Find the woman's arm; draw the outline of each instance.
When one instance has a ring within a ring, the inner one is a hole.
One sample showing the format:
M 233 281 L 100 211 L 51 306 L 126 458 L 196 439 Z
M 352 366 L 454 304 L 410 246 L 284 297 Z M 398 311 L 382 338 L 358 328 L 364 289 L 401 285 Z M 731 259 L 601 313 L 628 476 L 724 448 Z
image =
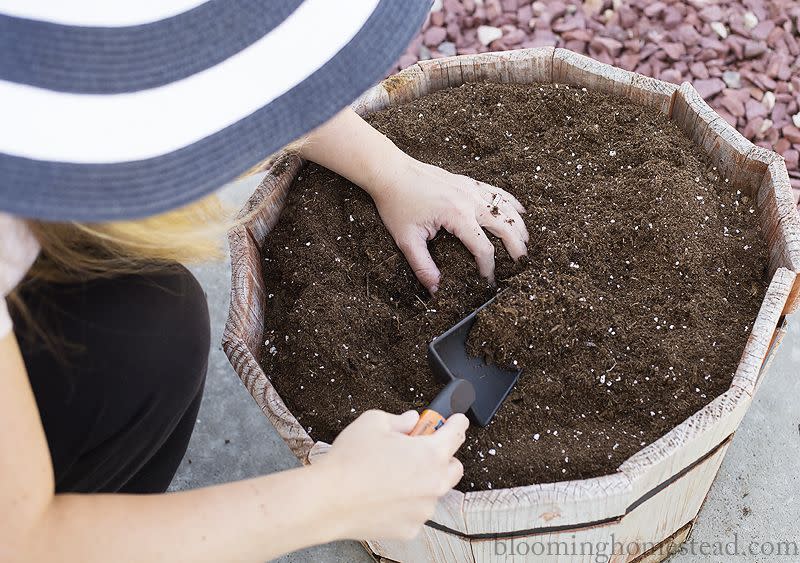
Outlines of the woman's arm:
M 440 274 L 427 249 L 427 243 L 442 227 L 458 237 L 475 257 L 481 274 L 492 282 L 494 278 L 494 248 L 484 232 L 484 228 L 501 239 L 512 258 L 517 259 L 526 254 L 528 234 L 520 215 L 525 209 L 512 195 L 499 188 L 417 161 L 401 151 L 386 137 L 370 126 L 351 109 L 346 109 L 307 136 L 299 150 L 302 157 L 320 164 L 357 184 L 371 195 L 386 226 L 422 284 L 432 293 L 438 290 Z
M 46 439 L 13 332 L 0 338 L 0 459 L 0 562 L 62 561 L 66 563 L 149 562 L 260 562 L 303 547 L 342 538 L 411 537 L 433 512 L 437 498 L 455 485 L 462 475 L 462 465 L 452 456 L 461 444 L 468 423 L 463 415 L 455 415 L 435 435 L 411 438 L 406 435 L 417 421 L 416 412 L 397 416 L 375 411 L 367 412 L 344 430 L 318 464 L 244 481 L 185 492 L 157 495 L 90 494 L 55 494 L 53 474 Z

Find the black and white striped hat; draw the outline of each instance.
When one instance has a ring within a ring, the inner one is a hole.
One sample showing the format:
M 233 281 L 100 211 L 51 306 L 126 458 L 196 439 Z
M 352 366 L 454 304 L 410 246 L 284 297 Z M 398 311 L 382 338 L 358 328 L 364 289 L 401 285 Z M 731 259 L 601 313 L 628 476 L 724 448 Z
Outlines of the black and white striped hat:
M 116 0 L 0 0 L 0 210 L 25 217 L 47 220 L 101 221 L 140 217 L 168 210 L 206 195 L 289 142 L 325 122 L 383 76 L 422 25 L 431 0 Z

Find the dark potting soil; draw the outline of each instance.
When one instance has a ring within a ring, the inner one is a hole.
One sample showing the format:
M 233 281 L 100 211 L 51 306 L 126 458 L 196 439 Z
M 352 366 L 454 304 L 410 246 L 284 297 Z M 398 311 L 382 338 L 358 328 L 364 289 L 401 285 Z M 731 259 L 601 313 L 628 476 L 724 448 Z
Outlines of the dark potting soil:
M 728 388 L 765 292 L 766 248 L 758 233 L 752 202 L 722 178 L 703 153 L 665 116 L 621 99 L 564 86 L 470 84 L 377 113 L 368 120 L 413 157 L 509 190 L 528 208 L 524 219 L 531 235 L 526 261 L 515 265 L 496 239 L 498 289 L 506 289 L 480 317 L 471 335 L 471 350 L 501 362 L 526 368 L 517 386 L 487 429 L 473 426 L 459 455 L 466 468 L 461 490 L 505 487 L 610 474 L 627 458 L 668 431 Z M 478 274 L 473 259 L 457 239 L 444 232 L 429 244 L 442 273 L 441 289 L 432 299 L 421 287 L 382 224 L 370 198 L 356 186 L 317 165 L 307 165 L 291 189 L 286 208 L 264 251 L 268 298 L 263 365 L 288 406 L 315 439 L 330 441 L 365 409 L 378 408 L 393 412 L 424 408 L 441 387 L 428 371 L 426 343 L 497 293 Z

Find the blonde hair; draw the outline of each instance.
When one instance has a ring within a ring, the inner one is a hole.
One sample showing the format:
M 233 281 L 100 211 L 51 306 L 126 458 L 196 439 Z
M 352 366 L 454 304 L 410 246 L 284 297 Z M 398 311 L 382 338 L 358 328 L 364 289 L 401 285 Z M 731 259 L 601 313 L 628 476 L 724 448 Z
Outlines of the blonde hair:
M 53 222 L 29 221 L 29 226 L 42 247 L 41 255 L 28 274 L 27 281 L 63 282 L 73 281 L 160 269 L 169 264 L 195 262 L 222 257 L 221 245 L 225 232 L 234 224 L 233 213 L 222 206 L 217 196 L 211 196 L 186 206 L 158 215 L 136 220 L 103 223 Z

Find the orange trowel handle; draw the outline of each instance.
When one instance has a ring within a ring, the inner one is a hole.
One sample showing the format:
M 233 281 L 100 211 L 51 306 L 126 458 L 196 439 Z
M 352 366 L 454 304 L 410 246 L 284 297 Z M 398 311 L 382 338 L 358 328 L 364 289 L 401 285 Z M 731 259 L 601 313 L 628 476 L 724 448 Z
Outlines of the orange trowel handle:
M 442 415 L 431 409 L 425 409 L 421 414 L 417 423 L 408 436 L 413 436 L 428 435 L 432 434 L 445 423 L 445 419 Z

